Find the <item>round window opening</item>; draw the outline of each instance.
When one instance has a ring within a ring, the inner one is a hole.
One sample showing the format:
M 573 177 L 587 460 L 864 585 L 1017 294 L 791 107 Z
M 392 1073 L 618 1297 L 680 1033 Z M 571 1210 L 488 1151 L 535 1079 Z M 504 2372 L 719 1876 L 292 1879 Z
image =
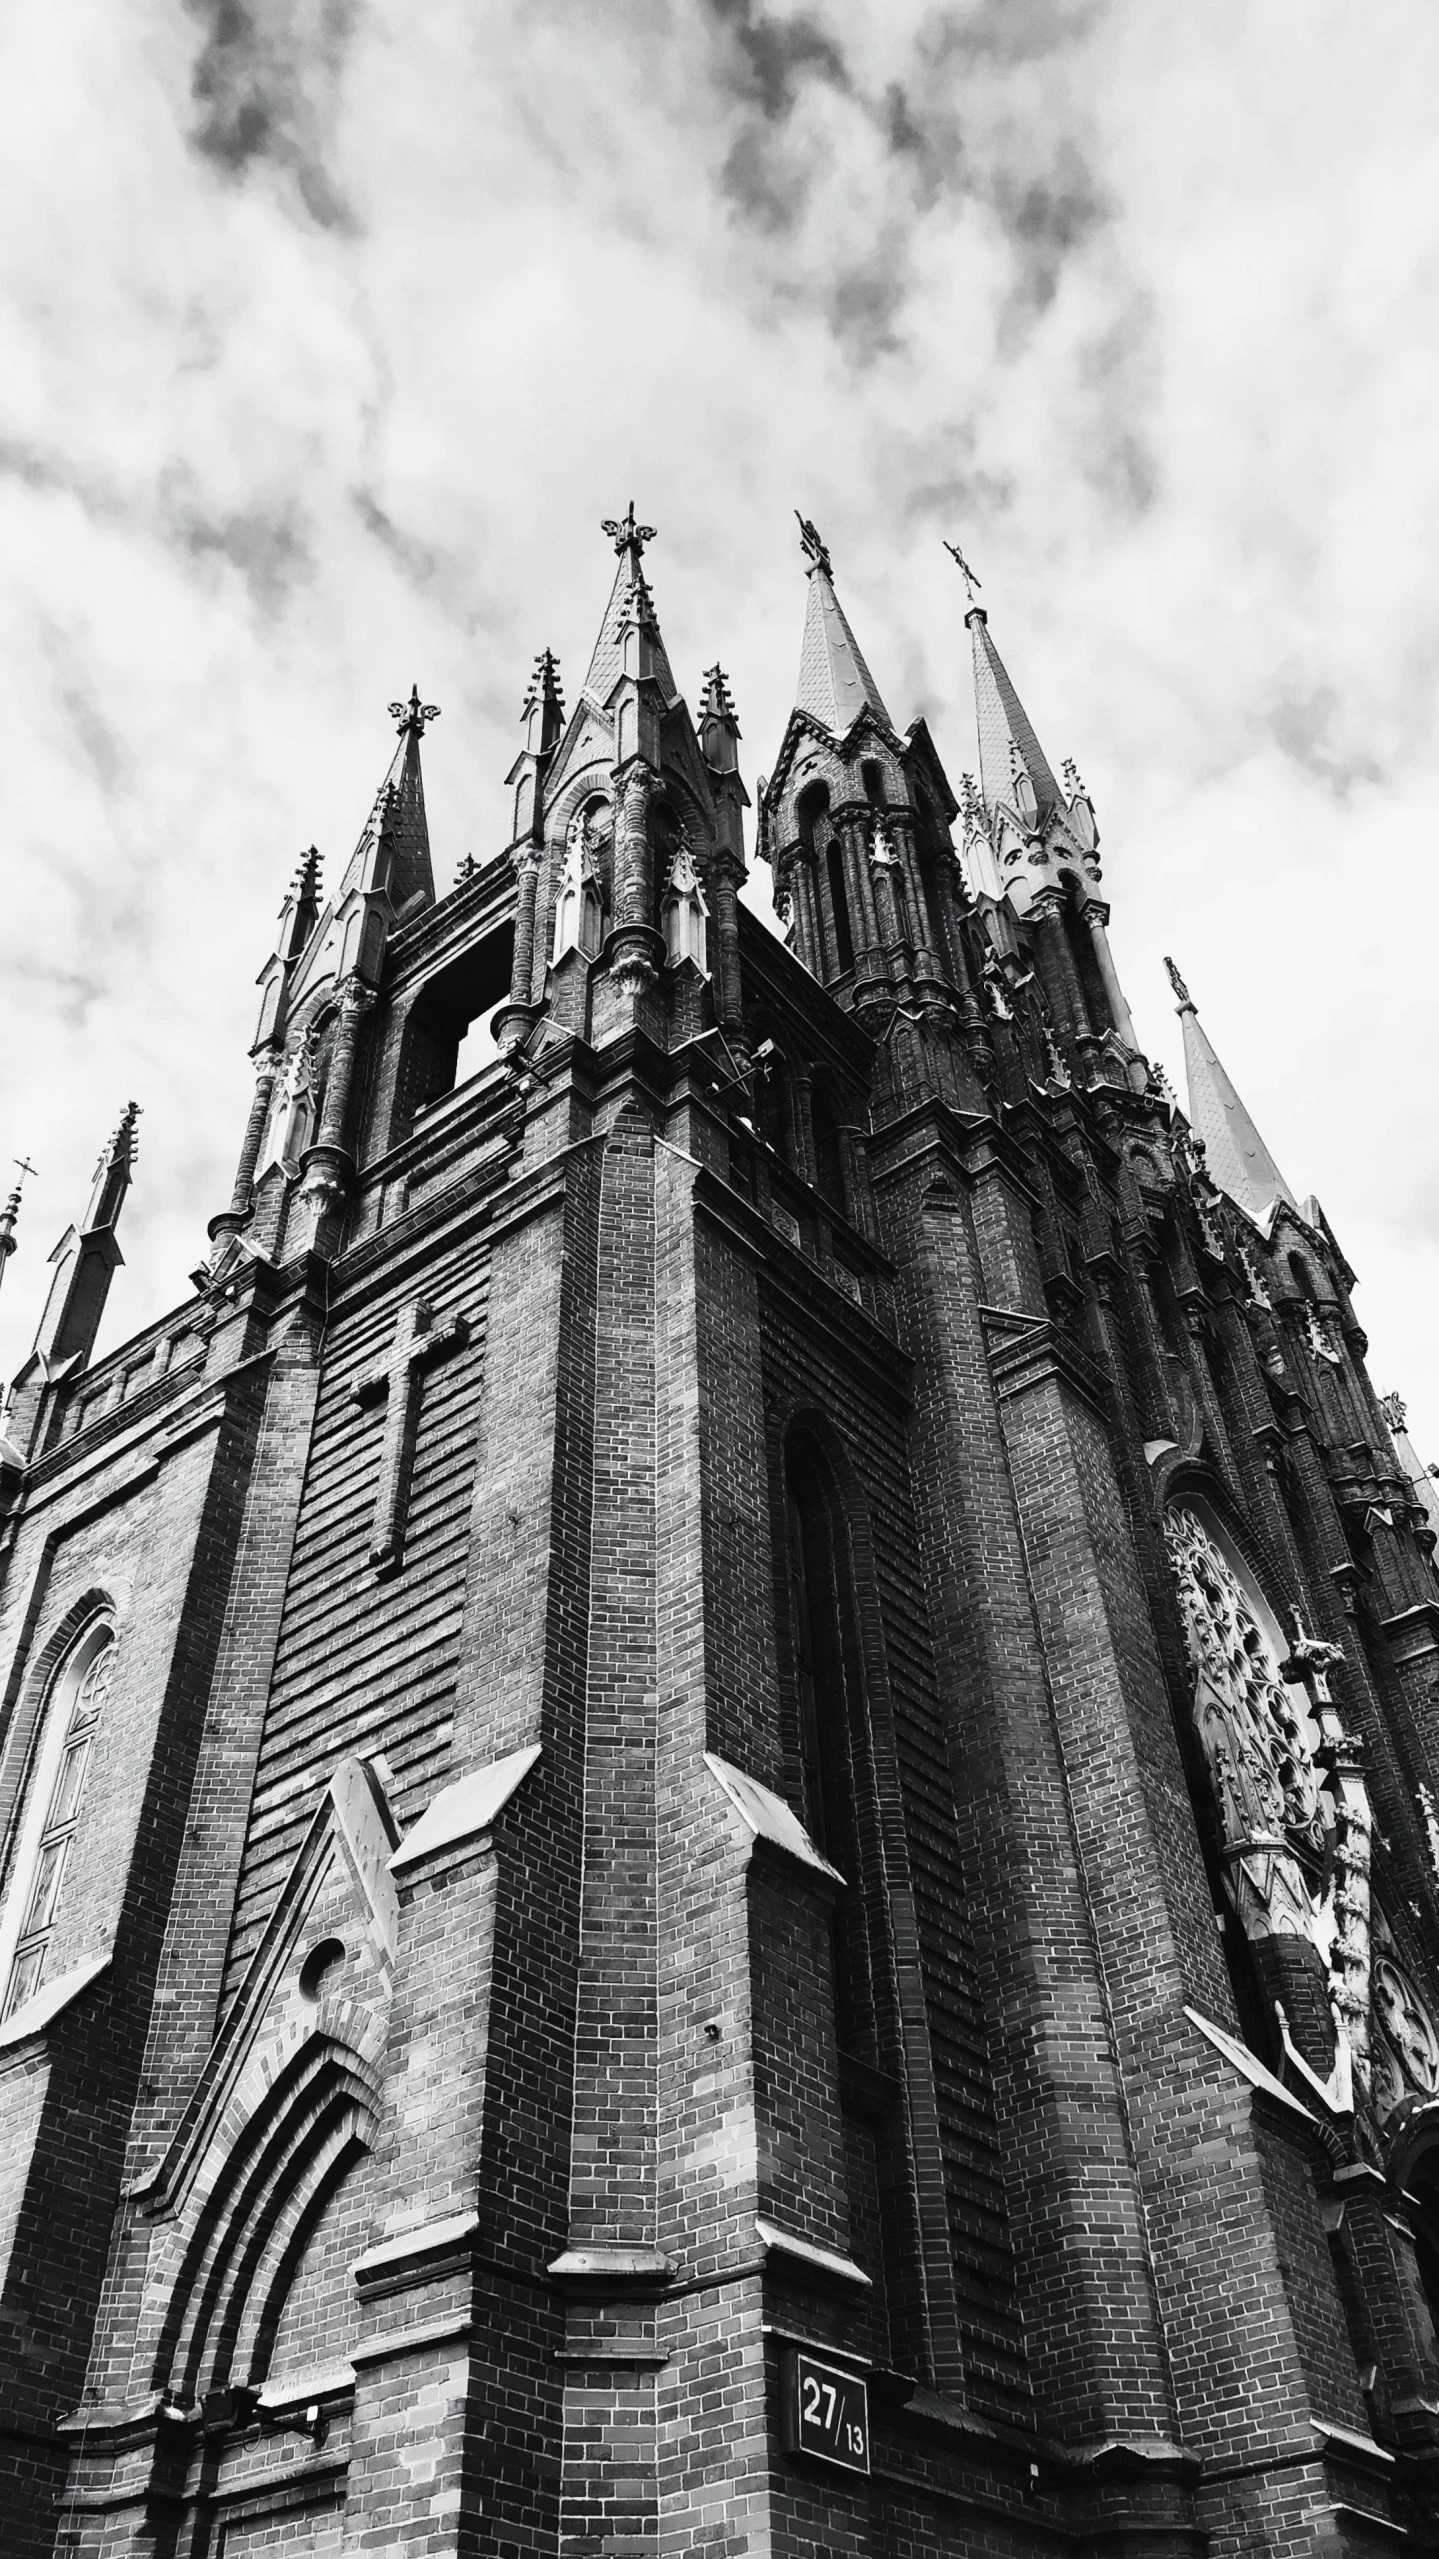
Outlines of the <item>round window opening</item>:
M 323 1985 L 345 1961 L 346 1949 L 340 1938 L 331 1936 L 320 1940 L 306 1956 L 299 1975 L 299 1987 L 302 1999 L 312 2008 L 317 2005 Z

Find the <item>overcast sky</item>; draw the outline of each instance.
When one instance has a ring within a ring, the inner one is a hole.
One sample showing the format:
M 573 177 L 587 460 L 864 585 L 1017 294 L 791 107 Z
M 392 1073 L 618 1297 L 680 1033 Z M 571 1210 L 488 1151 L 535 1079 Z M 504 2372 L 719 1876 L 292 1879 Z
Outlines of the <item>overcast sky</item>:
M 531 655 L 553 645 L 574 696 L 614 566 L 597 524 L 631 497 L 661 535 L 648 559 L 672 663 L 692 703 L 714 657 L 732 677 L 750 786 L 774 759 L 796 672 L 804 593 L 792 508 L 819 522 L 854 626 L 897 722 L 927 715 L 953 778 L 975 761 L 962 590 L 940 536 L 959 537 L 983 579 L 992 630 L 1053 762 L 1074 755 L 1098 804 L 1114 942 L 1142 1038 L 1180 1083 L 1179 1039 L 1160 954 L 1179 957 L 1210 1033 L 1297 1194 L 1317 1192 L 1359 1275 L 1376 1382 L 1408 1394 L 1422 1451 L 1439 1458 L 1439 1210 L 1431 988 L 1439 906 L 1436 248 L 1439 11 L 1419 0 L 1216 0 L 1185 10 L 1141 0 L 983 0 L 947 7 L 837 0 L 767 16 L 757 0 L 431 0 L 423 10 L 339 0 L 78 0 L 6 14 L 0 395 L 0 645 L 8 734 L 0 985 L 0 1155 L 37 1161 L 0 1302 L 0 1366 L 29 1346 L 52 1241 L 83 1205 L 97 1148 L 131 1095 L 145 1112 L 106 1344 L 177 1302 L 230 1182 L 248 1102 L 254 983 L 297 852 L 315 838 L 336 875 L 390 755 L 387 702 L 415 681 L 444 714 L 426 742 L 427 786 L 439 884 L 506 834 L 503 783 Z

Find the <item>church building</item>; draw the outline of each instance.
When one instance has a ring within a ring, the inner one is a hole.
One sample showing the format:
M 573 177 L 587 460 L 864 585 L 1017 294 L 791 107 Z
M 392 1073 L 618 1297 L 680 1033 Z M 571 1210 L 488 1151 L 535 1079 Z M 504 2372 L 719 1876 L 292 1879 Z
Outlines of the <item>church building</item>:
M 786 938 L 748 908 L 740 724 L 718 664 L 690 710 L 670 668 L 633 509 L 612 524 L 615 582 L 571 709 L 549 650 L 529 679 L 505 845 L 436 889 L 421 772 L 431 705 L 397 702 L 395 756 L 334 887 L 306 856 L 261 975 L 253 1102 L 204 1258 L 171 1314 L 96 1360 L 137 1134 L 124 1111 L 9 1398 L 0 1445 L 0 2541 L 7 2559 L 1370 2559 L 1439 2551 L 1439 1509 L 1394 1397 L 1376 1395 L 1337 1234 L 1270 1155 L 1171 965 L 1189 1069 L 1185 1109 L 1141 1051 L 1110 951 L 1096 814 L 1073 763 L 1050 762 L 964 570 L 979 761 L 954 787 L 925 721 L 896 725 L 811 524 L 796 700 L 749 822 Z

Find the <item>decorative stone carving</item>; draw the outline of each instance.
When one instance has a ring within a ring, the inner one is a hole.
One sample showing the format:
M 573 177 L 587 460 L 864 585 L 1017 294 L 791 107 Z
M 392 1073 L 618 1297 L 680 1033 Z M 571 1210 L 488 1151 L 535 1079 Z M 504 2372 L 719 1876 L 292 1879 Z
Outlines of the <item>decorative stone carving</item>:
M 1341 1649 L 1298 1632 L 1289 1656 L 1282 1663 L 1237 1572 L 1199 1514 L 1179 1505 L 1166 1516 L 1165 1533 L 1183 1612 L 1194 1683 L 1194 1713 L 1218 1804 L 1227 1889 L 1250 1940 L 1292 1932 L 1309 1940 L 1325 1963 L 1340 2051 L 1335 2083 L 1347 2076 L 1350 2053 L 1361 2084 L 1368 2085 L 1371 2018 L 1370 1810 L 1360 1741 L 1345 1730 L 1328 1685 L 1328 1673 L 1343 1657 Z M 1308 1712 L 1295 1699 L 1296 1682 L 1308 1689 Z
M 662 905 L 661 922 L 666 944 L 667 962 L 674 966 L 687 959 L 703 973 L 708 974 L 708 907 L 696 872 L 688 836 L 681 828 Z
M 1376 2110 L 1383 2119 L 1405 2098 L 1416 2094 L 1429 2099 L 1439 2093 L 1439 2031 L 1413 1980 L 1397 1960 L 1392 1947 L 1375 1961 L 1373 1973 L 1373 2003 L 1376 2032 L 1373 2092 Z
M 1307 1937 L 1328 1964 L 1335 1934 L 1332 1906 L 1319 1888 L 1333 1817 L 1314 1757 L 1317 1735 L 1280 1677 L 1276 1654 L 1237 1575 L 1198 1514 L 1179 1505 L 1166 1514 L 1165 1533 L 1184 1617 L 1194 1688 L 1194 1714 L 1218 1806 L 1228 1892 L 1250 1938 L 1288 1932 Z

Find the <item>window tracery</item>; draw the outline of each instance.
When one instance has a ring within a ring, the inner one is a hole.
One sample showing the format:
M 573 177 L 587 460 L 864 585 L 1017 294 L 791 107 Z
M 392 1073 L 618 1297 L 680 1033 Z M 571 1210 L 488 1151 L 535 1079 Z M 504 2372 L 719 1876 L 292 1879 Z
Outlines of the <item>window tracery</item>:
M 23 2006 L 41 1986 L 78 1825 L 90 1757 L 109 1690 L 114 1656 L 114 1628 L 106 1619 L 87 1629 L 60 1665 L 46 1705 L 41 1744 L 27 1798 L 0 1939 L 1 2023 Z

